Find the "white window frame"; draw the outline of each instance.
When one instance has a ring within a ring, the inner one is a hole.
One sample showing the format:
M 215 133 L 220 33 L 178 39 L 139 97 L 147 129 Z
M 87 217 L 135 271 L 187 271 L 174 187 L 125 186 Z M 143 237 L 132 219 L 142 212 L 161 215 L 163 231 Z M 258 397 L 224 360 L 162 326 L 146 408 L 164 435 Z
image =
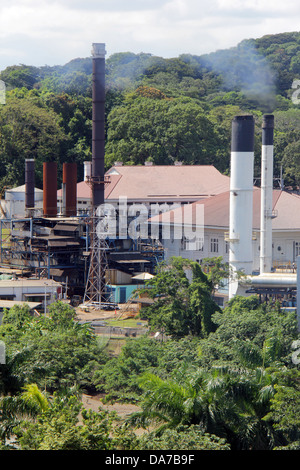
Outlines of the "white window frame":
M 296 259 L 298 255 L 299 257 L 300 253 L 300 241 L 294 241 L 293 251 L 294 253 L 294 262 Z
M 213 236 L 210 240 L 210 252 L 213 253 L 219 253 L 219 239 L 214 237 Z

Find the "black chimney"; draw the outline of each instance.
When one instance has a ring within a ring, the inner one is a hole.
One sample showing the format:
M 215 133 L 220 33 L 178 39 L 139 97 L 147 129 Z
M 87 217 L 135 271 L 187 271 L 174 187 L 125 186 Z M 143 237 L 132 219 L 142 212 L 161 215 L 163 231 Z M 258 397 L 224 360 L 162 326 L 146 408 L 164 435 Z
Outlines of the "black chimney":
M 94 208 L 95 208 L 104 203 L 104 170 L 105 142 L 105 44 L 101 43 L 94 43 L 92 51 L 93 61 L 93 75 L 92 104 L 92 174 L 91 178 L 92 186 L 92 203 Z
M 31 216 L 35 205 L 35 192 L 34 194 L 35 188 L 35 163 L 34 159 L 26 159 L 25 162 L 25 210 L 26 216 Z

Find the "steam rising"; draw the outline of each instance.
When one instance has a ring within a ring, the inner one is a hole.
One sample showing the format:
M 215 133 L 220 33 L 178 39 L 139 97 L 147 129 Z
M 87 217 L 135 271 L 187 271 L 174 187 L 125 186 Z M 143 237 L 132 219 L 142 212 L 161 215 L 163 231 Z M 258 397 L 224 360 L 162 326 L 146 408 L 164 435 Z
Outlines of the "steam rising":
M 248 98 L 262 101 L 265 105 L 269 105 L 269 112 L 274 105 L 275 93 L 275 74 L 266 58 L 259 53 L 255 47 L 254 41 L 250 40 L 246 40 L 241 42 L 238 46 L 230 49 L 217 51 L 201 57 L 201 65 L 223 76 L 223 87 L 224 91 L 240 91 L 245 94 Z

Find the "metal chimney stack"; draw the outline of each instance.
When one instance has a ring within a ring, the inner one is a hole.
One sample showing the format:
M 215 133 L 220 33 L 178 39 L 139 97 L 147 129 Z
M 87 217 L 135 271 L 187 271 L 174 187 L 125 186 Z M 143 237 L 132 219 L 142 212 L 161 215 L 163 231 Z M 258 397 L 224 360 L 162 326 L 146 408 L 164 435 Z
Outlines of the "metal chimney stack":
M 92 215 L 90 223 L 90 263 L 84 298 L 84 303 L 93 304 L 93 306 L 101 309 L 102 302 L 107 301 L 108 295 L 106 280 L 107 266 L 108 268 L 107 255 L 108 247 L 105 239 L 99 236 L 97 232 L 97 226 L 101 216 L 97 210 L 104 202 L 105 176 L 104 170 L 105 144 L 105 44 L 94 44 L 92 52 L 93 58 L 93 79 L 92 102 L 92 162 L 91 177 L 89 180 L 92 190 Z
M 92 204 L 94 209 L 104 203 L 104 176 L 105 172 L 104 168 L 105 144 L 105 52 L 105 44 L 101 43 L 94 43 L 92 51 L 93 72 L 92 77 L 93 82 L 92 97 L 92 175 L 91 179 L 92 187 Z
M 242 271 L 246 274 L 251 274 L 253 261 L 252 246 L 253 206 L 253 183 L 254 161 L 254 116 L 246 115 L 244 116 L 237 116 L 233 119 L 232 124 L 231 161 L 230 190 L 230 219 L 229 223 L 230 227 L 229 238 L 229 263 L 232 273 L 232 277 L 229 284 L 229 299 L 233 297 L 237 292 L 238 286 L 238 279 L 237 272 Z
M 25 213 L 26 217 L 31 217 L 33 214 L 35 203 L 35 163 L 34 159 L 26 159 L 25 162 Z
M 260 239 L 260 273 L 270 273 L 272 266 L 272 225 L 273 203 L 273 147 L 274 125 L 274 115 L 263 115 L 262 132 L 262 144 L 261 167 L 261 216 Z
M 55 217 L 57 214 L 57 162 L 44 162 L 43 165 L 43 213 L 45 217 Z
M 92 162 L 90 161 L 84 161 L 84 181 L 87 182 L 88 182 L 91 177 L 92 174 L 91 171 Z
M 67 217 L 73 216 L 77 216 L 77 167 L 76 163 L 64 163 L 63 166 L 63 215 Z

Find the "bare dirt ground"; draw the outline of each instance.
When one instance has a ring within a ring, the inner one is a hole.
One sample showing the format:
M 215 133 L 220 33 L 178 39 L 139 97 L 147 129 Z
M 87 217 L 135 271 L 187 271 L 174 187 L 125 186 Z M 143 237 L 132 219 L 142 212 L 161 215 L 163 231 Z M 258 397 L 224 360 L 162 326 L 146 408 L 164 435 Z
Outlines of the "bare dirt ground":
M 106 320 L 110 319 L 115 318 L 115 313 L 114 311 L 106 312 L 108 311 L 96 310 L 84 311 L 80 309 L 76 309 L 76 316 L 79 321 L 85 321 L 102 320 Z
M 94 411 L 98 411 L 100 407 L 105 410 L 110 411 L 114 411 L 122 418 L 126 418 L 134 412 L 140 411 L 139 407 L 135 405 L 129 404 L 116 403 L 112 404 L 104 404 L 101 400 L 102 396 L 100 395 L 96 396 L 92 396 L 84 394 L 82 397 L 82 401 L 83 405 L 86 409 L 90 409 Z
M 119 318 L 128 314 L 137 314 L 137 307 L 132 307 L 128 311 L 121 303 L 120 307 L 116 310 L 106 311 L 108 310 L 99 310 L 95 308 L 89 307 L 86 309 L 79 307 L 75 308 L 77 320 L 81 321 L 105 320 Z
M 105 404 L 101 401 L 102 395 L 95 396 L 91 396 L 86 394 L 82 394 L 82 400 L 83 406 L 88 410 L 90 409 L 94 411 L 99 411 L 99 406 L 102 409 L 109 411 L 115 411 L 120 418 L 125 420 L 127 418 L 133 413 L 141 410 L 141 408 L 135 405 L 131 404 L 113 403 L 115 404 Z M 147 432 L 144 428 L 138 428 L 134 430 L 134 431 L 137 436 L 140 436 Z M 150 429 L 149 427 L 148 433 Z

